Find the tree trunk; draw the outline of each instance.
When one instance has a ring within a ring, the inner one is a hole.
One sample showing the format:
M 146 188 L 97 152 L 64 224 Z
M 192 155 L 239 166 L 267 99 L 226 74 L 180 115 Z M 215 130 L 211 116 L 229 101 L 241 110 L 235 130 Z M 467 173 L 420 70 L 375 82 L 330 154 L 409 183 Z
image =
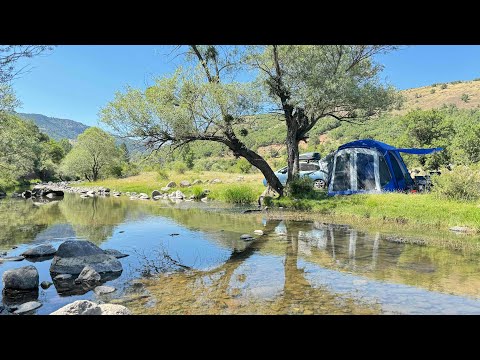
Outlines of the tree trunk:
M 296 138 L 297 134 L 296 129 L 292 129 L 288 128 L 287 131 L 287 137 L 286 141 L 287 151 L 288 175 L 287 179 L 287 183 L 294 179 L 294 178 L 298 176 L 299 172 L 299 146 L 298 148 L 299 143 Z
M 225 141 L 221 141 L 231 149 L 236 156 L 240 156 L 245 158 L 251 164 L 260 170 L 264 176 L 269 186 L 273 189 L 278 193 L 280 197 L 283 196 L 283 186 L 268 163 L 264 160 L 262 156 L 251 150 L 246 147 L 235 135 L 232 129 L 227 129 L 225 132 L 226 137 Z

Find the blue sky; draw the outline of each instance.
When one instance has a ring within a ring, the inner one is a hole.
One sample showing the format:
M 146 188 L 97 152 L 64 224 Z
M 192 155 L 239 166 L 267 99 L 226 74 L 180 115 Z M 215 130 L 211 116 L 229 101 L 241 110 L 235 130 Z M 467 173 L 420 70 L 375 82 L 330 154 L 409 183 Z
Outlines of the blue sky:
M 32 67 L 31 71 L 15 81 L 14 87 L 24 106 L 17 111 L 71 119 L 82 122 L 88 125 L 97 125 L 97 115 L 100 108 L 113 98 L 115 91 L 121 90 L 127 85 L 144 88 L 154 76 L 172 72 L 179 61 L 168 55 L 171 48 L 162 46 L 97 46 L 58 46 L 51 54 L 31 59 L 29 62 Z M 423 86 L 438 82 L 447 82 L 457 80 L 469 80 L 480 77 L 480 46 L 409 46 L 388 54 L 379 56 L 377 60 L 385 66 L 382 77 L 399 89 Z

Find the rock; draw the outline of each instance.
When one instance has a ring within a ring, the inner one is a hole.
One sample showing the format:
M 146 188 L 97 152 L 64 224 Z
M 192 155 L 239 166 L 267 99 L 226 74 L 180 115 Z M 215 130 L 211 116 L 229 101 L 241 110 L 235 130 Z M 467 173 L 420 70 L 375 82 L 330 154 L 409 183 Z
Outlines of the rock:
M 95 191 L 91 190 L 92 191 L 89 191 L 85 194 L 90 197 L 95 197 L 96 193 Z
M 262 235 L 265 233 L 261 230 L 254 230 L 254 234 L 258 235 Z
M 123 270 L 120 262 L 112 255 L 105 254 L 104 251 L 94 244 L 88 241 L 72 240 L 68 240 L 60 245 L 55 256 L 52 261 L 50 269 L 50 273 L 61 274 L 71 274 L 73 275 L 80 274 L 85 266 L 90 265 L 97 273 L 120 272 Z
M 193 181 L 192 185 L 202 184 L 203 183 L 202 180 L 198 179 L 197 179 Z
M 176 187 L 177 185 L 174 181 L 170 181 L 165 187 L 170 189 Z
M 237 182 L 241 182 L 244 181 L 244 176 L 238 176 L 236 179 Z
M 158 196 L 160 196 L 163 194 L 159 191 L 157 190 L 154 190 L 153 192 L 152 190 L 151 197 L 154 198 Z
M 102 311 L 100 307 L 96 303 L 86 300 L 78 300 L 61 308 L 57 310 L 49 315 L 101 315 Z
M 64 196 L 64 192 L 59 190 L 47 190 L 49 191 L 44 191 L 42 195 L 47 197 L 50 198 L 62 197 Z
M 148 200 L 150 198 L 147 194 L 143 193 L 140 193 L 138 196 L 138 198 Z
M 170 191 L 171 188 L 167 187 L 165 187 L 161 188 L 162 191 L 166 191 L 166 192 Z
M 81 193 L 80 198 L 85 198 L 83 199 L 88 198 L 90 197 L 90 196 L 86 194 L 82 194 Z
M 37 270 L 34 266 L 30 265 L 30 266 L 23 267 L 15 269 L 12 269 L 5 271 L 2 278 L 4 287 L 5 289 L 22 290 L 27 290 L 38 289 L 39 283 L 39 275 Z
M 179 199 L 184 199 L 185 197 L 185 195 L 179 190 L 177 190 L 174 194 L 174 198 Z
M 154 200 L 158 200 L 163 199 L 163 195 L 157 195 L 159 196 L 154 196 L 153 198 Z
M 17 309 L 17 310 L 14 311 L 14 314 L 24 314 L 35 310 L 41 307 L 42 305 L 43 304 L 37 301 L 31 301 L 26 303 L 19 305 Z
M 180 187 L 190 187 L 191 185 L 191 183 L 190 182 L 186 180 L 182 180 L 179 184 Z
M 132 315 L 131 311 L 127 308 L 124 306 L 116 304 L 100 304 L 99 306 L 101 310 L 101 315 Z
M 448 229 L 451 231 L 456 232 L 467 233 L 474 232 L 474 230 L 470 228 L 466 227 L 459 226 L 455 226 Z
M 60 274 L 56 276 L 55 275 L 54 280 L 59 280 L 59 281 L 63 280 L 67 280 L 73 277 L 71 274 Z
M 0 192 L 0 198 L 3 198 L 7 196 L 7 194 L 5 192 L 1 191 Z
M 206 197 L 204 197 L 200 199 L 202 202 L 207 202 L 208 200 L 208 198 Z
M 7 261 L 20 261 L 24 260 L 24 257 L 22 256 L 12 256 L 8 257 L 9 256 L 5 257 L 0 257 L 0 262 Z
M 43 289 L 48 289 L 52 284 L 53 286 L 53 283 L 46 281 L 42 281 L 40 285 L 42 288 Z
M 22 193 L 22 197 L 26 199 L 31 198 L 32 196 L 32 192 L 28 190 L 26 190 L 26 191 Z
M 210 184 L 219 184 L 223 182 L 219 179 L 217 178 L 212 180 L 211 179 Z
M 118 259 L 119 258 L 123 258 L 129 256 L 128 254 L 121 253 L 121 252 L 115 249 L 105 249 L 104 252 L 105 254 L 114 256 L 114 257 Z
M 28 257 L 39 257 L 53 255 L 56 253 L 56 250 L 52 245 L 48 244 L 44 244 L 37 246 L 26 251 L 22 253 L 23 256 Z
M 98 282 L 102 279 L 101 278 L 100 274 L 93 268 L 88 265 L 83 268 L 83 269 L 79 275 L 75 280 L 75 283 L 78 284 L 84 282 L 89 283 L 93 283 Z
M 111 293 L 117 290 L 113 287 L 107 286 L 98 286 L 96 287 L 95 287 L 94 291 L 96 295 L 102 295 Z
M 113 195 L 113 196 L 118 197 L 122 196 L 120 195 L 122 194 L 118 192 L 114 192 Z
M 252 235 L 247 234 L 244 234 L 240 236 L 240 239 L 246 241 L 250 241 L 255 239 L 251 236 Z
M 107 192 L 105 193 L 110 192 L 110 189 L 109 188 L 101 187 L 99 189 L 100 192 Z
M 0 252 L 0 257 L 6 256 L 7 254 L 7 252 Z

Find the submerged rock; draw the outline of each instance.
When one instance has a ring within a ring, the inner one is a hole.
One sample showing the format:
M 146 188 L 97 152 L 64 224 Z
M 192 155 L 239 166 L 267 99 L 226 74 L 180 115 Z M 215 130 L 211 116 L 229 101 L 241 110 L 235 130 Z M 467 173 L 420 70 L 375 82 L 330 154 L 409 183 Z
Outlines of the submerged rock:
M 43 244 L 30 249 L 22 253 L 23 256 L 28 257 L 38 257 L 54 255 L 56 252 L 56 250 L 52 245 L 48 244 Z
M 60 245 L 50 267 L 50 272 L 57 274 L 70 274 L 75 275 L 81 273 L 85 266 L 90 265 L 97 273 L 120 272 L 123 270 L 120 262 L 112 255 L 105 254 L 103 250 L 94 244 L 88 241 L 72 240 L 68 240 Z
M 132 315 L 131 311 L 129 309 L 122 305 L 114 304 L 100 304 L 99 306 L 101 310 L 101 315 Z
M 23 314 L 31 312 L 41 307 L 42 305 L 43 304 L 37 301 L 31 301 L 18 306 L 17 310 L 14 311 L 14 314 Z
M 34 266 L 30 265 L 25 267 L 18 268 L 5 271 L 2 278 L 4 287 L 5 289 L 22 290 L 27 290 L 38 289 L 39 283 L 39 275 L 37 270 Z
M 116 289 L 116 288 L 109 286 L 98 286 L 94 288 L 94 291 L 96 295 L 102 295 L 111 293 L 117 290 Z
M 40 285 L 42 288 L 42 289 L 46 290 L 47 289 L 52 285 L 54 284 L 48 281 L 42 281 Z
M 6 257 L 0 257 L 0 262 L 9 261 L 20 261 L 24 260 L 24 256 L 12 256 L 8 257 L 8 256 Z
M 83 269 L 79 275 L 75 280 L 75 283 L 78 284 L 83 282 L 92 283 L 98 282 L 102 279 L 101 278 L 100 274 L 93 268 L 88 265 L 83 268 Z
M 49 315 L 101 315 L 101 309 L 96 303 L 86 300 L 78 300 L 57 310 Z
M 121 252 L 115 249 L 105 249 L 104 252 L 105 254 L 114 256 L 114 257 L 118 259 L 119 258 L 123 258 L 129 256 L 128 254 L 121 253 Z
M 12 307 L 32 301 L 36 301 L 38 299 L 39 293 L 38 287 L 34 289 L 25 290 L 3 289 L 2 293 L 3 297 L 3 303 L 8 306 Z

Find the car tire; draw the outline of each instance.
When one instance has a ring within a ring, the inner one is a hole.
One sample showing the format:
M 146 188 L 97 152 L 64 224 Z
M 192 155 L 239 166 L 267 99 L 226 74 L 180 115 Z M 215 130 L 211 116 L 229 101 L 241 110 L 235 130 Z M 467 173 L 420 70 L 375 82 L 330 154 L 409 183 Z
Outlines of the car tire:
M 313 188 L 316 190 L 325 189 L 326 187 L 326 182 L 322 179 L 318 179 L 313 182 Z

